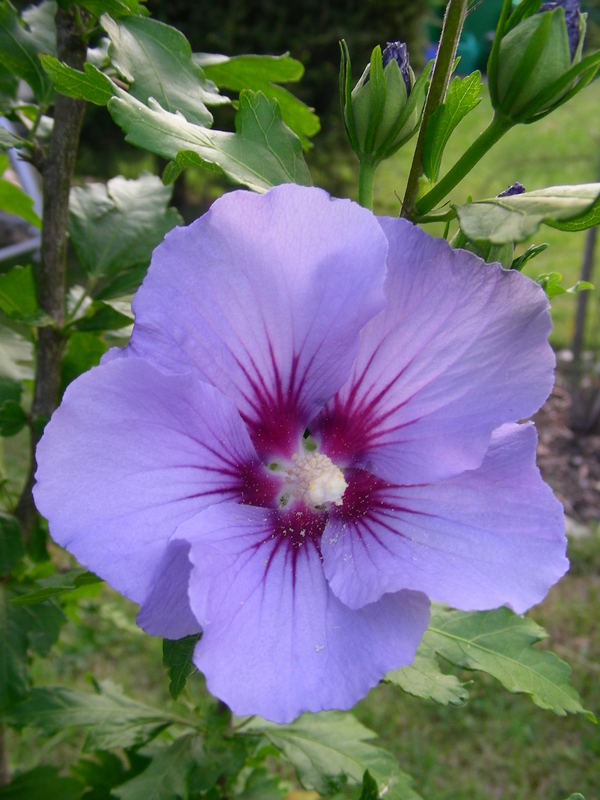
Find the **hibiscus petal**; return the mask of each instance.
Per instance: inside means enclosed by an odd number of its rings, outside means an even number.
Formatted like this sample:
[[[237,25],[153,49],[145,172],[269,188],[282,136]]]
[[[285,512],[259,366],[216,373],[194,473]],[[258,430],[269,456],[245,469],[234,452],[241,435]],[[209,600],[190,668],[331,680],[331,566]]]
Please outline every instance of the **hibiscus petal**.
[[[299,432],[349,376],[361,326],[382,308],[387,242],[374,216],[351,201],[332,199],[322,190],[284,184],[263,195],[240,191],[229,193],[215,202],[209,212],[190,226],[173,230],[155,251],[148,274],[133,303],[136,319],[131,346],[134,352],[172,371],[188,371],[190,367],[234,400],[250,428],[260,455],[289,455],[296,449]]]
[[[536,431],[532,424],[506,425],[495,431],[482,466],[435,485],[391,486],[378,479],[354,478],[343,508],[329,520],[321,541],[325,573],[334,593],[346,604],[354,609],[377,600],[384,593],[407,589],[422,591],[432,599],[466,610],[490,609],[505,604],[520,613],[543,599],[548,590],[568,569],[562,507],[542,480],[535,464]]]
[[[435,239],[404,220],[384,218],[380,221],[390,243],[386,309],[364,328],[352,376],[310,430],[321,433],[323,450],[337,463],[359,465],[390,481],[406,484],[436,481],[481,465],[493,430],[504,423],[517,421],[531,415],[547,397],[553,382],[554,355],[546,339],[551,326],[547,300],[541,288],[520,273],[489,264],[466,251],[452,250],[444,240]]]
[[[37,484],[33,492],[38,510],[48,518],[52,537],[118,590],[135,601],[143,600],[150,586],[152,576],[177,525],[211,503],[242,497],[257,457],[247,431],[232,402],[213,387],[189,376],[165,375],[138,358],[118,358],[79,377],[67,390],[61,405],[52,418],[37,449]]]
[[[305,528],[292,532],[293,519],[273,510],[225,503],[208,509],[182,525],[176,534],[191,543],[190,556],[193,566],[189,589],[190,605],[204,632],[193,657],[196,665],[205,674],[209,690],[228,704],[237,715],[258,714],[277,722],[286,723],[304,711],[350,708],[391,669],[410,662],[428,623],[428,601],[423,595],[408,591],[385,596],[377,603],[353,612],[332,595],[324,578],[317,539],[307,526],[302,547],[299,538]]]

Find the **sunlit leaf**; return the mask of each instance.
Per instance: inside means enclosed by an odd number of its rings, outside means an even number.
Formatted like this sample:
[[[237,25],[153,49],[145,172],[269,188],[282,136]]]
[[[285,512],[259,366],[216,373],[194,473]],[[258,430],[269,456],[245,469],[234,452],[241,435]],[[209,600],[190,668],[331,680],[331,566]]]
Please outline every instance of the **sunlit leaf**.
[[[310,184],[310,174],[302,156],[301,143],[294,133],[282,122],[277,104],[260,93],[241,92],[239,112],[236,116],[236,134],[213,130],[189,122],[180,115],[170,113],[151,100],[148,106],[123,92],[109,101],[108,108],[114,119],[125,131],[127,141],[171,160],[177,160],[179,153],[184,152],[189,163],[204,166],[208,163],[216,166],[232,181],[246,186],[262,193],[275,184],[290,182]]]
[[[40,62],[56,90],[67,96],[88,101],[97,105],[105,105],[114,93],[114,85],[111,80],[98,69],[87,61],[84,65],[84,71],[77,70],[60,61],[52,55],[41,55]]]
[[[105,15],[101,19],[102,25],[110,39],[109,57],[112,63],[128,83],[130,95],[145,103],[152,97],[167,111],[182,113],[187,120],[205,126],[210,126],[213,117],[205,105],[227,103],[228,99],[219,94],[214,84],[206,79],[202,71],[192,60],[191,48],[185,36],[175,28],[153,19],[133,15],[116,21]]]
[[[595,224],[597,209],[600,209],[600,184],[595,183],[588,184],[556,186],[515,195],[495,198],[455,207],[461,229],[467,238],[475,242],[483,242],[487,241],[497,244],[522,241],[535,233],[541,223],[563,228],[569,221],[576,221],[575,231]]]
[[[304,71],[302,64],[288,55],[275,56],[261,55],[244,55],[231,57],[213,54],[194,54],[194,62],[202,67],[207,77],[213,80],[217,86],[240,93],[244,89],[259,91],[278,102],[283,120],[300,138],[305,148],[310,144],[309,139],[319,131],[320,127],[319,119],[312,109],[307,106],[290,92],[277,84],[300,81]]]
[[[53,597],[59,596],[84,586],[101,582],[101,579],[83,568],[75,568],[65,572],[58,572],[44,578],[37,580],[34,587],[12,599],[13,605],[34,605]]]

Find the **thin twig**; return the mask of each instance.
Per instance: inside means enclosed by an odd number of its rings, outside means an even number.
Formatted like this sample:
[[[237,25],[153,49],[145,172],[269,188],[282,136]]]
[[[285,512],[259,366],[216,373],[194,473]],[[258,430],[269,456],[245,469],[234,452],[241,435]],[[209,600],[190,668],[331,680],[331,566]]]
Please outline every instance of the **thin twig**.
[[[54,125],[48,153],[43,170],[43,202],[41,262],[36,274],[36,284],[39,306],[52,320],[52,324],[39,329],[36,351],[35,385],[31,416],[33,420],[49,418],[58,403],[60,386],[60,369],[64,338],[60,330],[64,322],[65,306],[65,285],[68,208],[70,184],[75,162],[85,103],[57,93],[54,109]],[[59,7],[56,16],[58,59],[81,71],[86,58],[86,45],[82,38],[72,7],[65,11]],[[35,524],[36,512],[31,492],[35,469],[35,448],[39,437],[37,426],[31,425],[31,457],[28,478],[14,513],[21,522],[24,538],[28,539]]]

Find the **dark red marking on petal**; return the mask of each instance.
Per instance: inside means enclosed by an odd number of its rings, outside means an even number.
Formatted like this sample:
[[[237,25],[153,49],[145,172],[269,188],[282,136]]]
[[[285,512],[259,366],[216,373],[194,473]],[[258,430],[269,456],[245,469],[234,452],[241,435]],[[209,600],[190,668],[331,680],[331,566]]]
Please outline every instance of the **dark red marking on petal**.
[[[240,484],[241,504],[273,508],[277,505],[278,497],[283,485],[283,478],[277,474],[268,472],[261,463],[256,462],[242,466],[240,472]]]
[[[311,424],[311,431],[321,439],[321,449],[334,461],[340,464],[349,466],[358,462],[373,448],[381,437],[414,424],[418,418],[385,428],[381,426],[394,414],[412,400],[414,395],[410,395],[385,410],[381,409],[381,402],[409,367],[412,361],[403,366],[373,397],[368,397],[372,389],[367,389],[358,401],[357,396],[377,352],[376,348],[360,375],[356,376],[346,399],[342,401],[338,395],[325,407],[315,422]]]

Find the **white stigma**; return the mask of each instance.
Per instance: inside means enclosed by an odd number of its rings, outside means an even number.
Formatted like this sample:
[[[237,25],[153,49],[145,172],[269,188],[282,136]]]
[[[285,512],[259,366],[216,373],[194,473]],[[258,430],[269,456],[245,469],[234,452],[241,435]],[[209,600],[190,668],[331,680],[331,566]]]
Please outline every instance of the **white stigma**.
[[[327,503],[333,503],[338,506],[342,504],[342,497],[348,485],[344,478],[342,471],[325,455],[315,452],[299,455],[295,454],[292,458],[292,464],[287,472],[289,490],[292,495],[311,506],[321,506]]]

